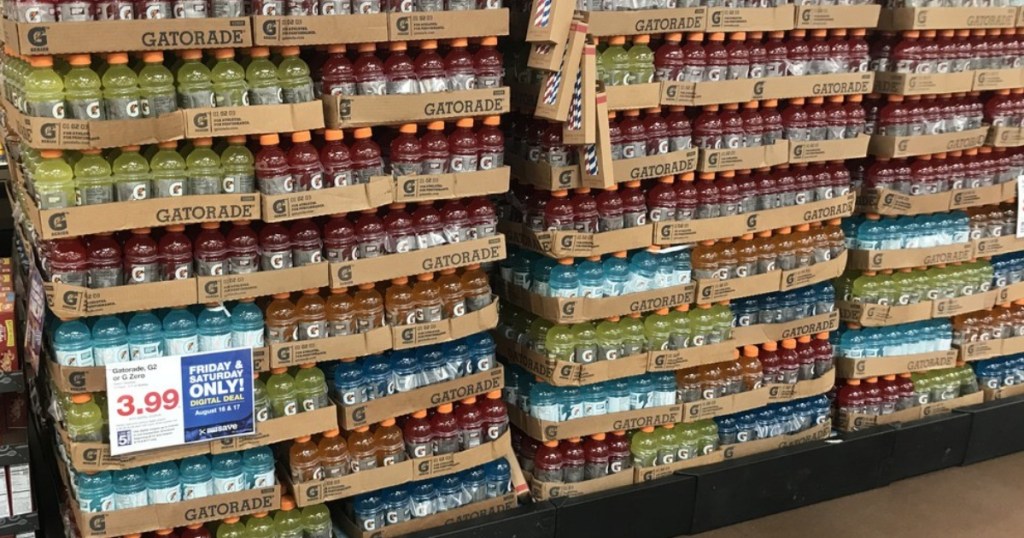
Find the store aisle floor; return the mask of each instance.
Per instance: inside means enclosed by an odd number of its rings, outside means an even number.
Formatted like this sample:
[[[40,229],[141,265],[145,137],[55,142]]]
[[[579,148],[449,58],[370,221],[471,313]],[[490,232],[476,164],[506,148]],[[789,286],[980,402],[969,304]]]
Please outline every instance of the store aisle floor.
[[[982,536],[999,537],[1020,536],[1024,521],[1024,513],[1019,508],[1024,500],[1024,452],[965,467],[956,467],[896,482],[886,487],[809,506],[697,535],[701,538],[758,538],[827,536],[831,538],[858,538],[879,533],[898,538],[949,536]]]

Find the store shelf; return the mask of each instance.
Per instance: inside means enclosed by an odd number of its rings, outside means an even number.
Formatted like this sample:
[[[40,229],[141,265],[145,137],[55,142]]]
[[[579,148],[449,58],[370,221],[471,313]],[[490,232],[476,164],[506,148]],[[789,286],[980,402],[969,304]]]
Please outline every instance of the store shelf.
[[[24,374],[19,371],[14,372],[0,372],[0,394],[4,393],[19,392],[24,392],[25,386]]]

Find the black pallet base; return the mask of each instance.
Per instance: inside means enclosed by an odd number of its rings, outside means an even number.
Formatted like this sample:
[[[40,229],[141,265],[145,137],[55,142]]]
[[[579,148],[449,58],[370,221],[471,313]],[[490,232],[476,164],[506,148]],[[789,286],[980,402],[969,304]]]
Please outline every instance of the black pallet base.
[[[567,538],[602,536],[635,536],[647,538],[666,538],[687,534],[694,534],[851,494],[886,486],[891,482],[950,467],[971,464],[1024,450],[1024,396],[982,404],[907,424],[880,427],[701,468],[686,470],[662,480],[574,498],[526,505],[507,512],[413,535],[419,538],[435,537],[454,538],[514,537],[519,538]]]

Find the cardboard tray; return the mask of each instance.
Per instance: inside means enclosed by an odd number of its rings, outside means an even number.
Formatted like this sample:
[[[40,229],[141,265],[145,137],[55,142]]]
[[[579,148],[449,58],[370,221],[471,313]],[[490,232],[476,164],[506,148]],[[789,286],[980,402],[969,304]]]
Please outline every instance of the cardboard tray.
[[[866,158],[870,136],[863,133],[853,139],[829,140],[818,140],[799,142],[790,141],[788,162],[791,164],[830,161],[838,161],[854,159]],[[850,7],[878,7],[876,6],[846,6]]]
[[[771,387],[766,386],[756,389],[722,397],[683,404],[684,408],[682,422],[689,423],[749,410],[767,406],[770,400]]]
[[[471,197],[505,193],[509,190],[510,167],[503,167],[473,172],[434,175],[402,176],[394,179],[394,201],[404,203]]]
[[[952,317],[961,314],[988,309],[998,304],[1004,304],[1024,297],[1024,282],[994,289],[983,293],[935,301],[928,301],[907,305],[864,304],[849,302],[840,302],[838,306],[841,319],[845,322],[854,322],[866,327],[875,326],[895,325],[931,319]]]
[[[984,399],[985,402],[1024,395],[1024,384],[1015,385],[996,389],[991,389],[987,388],[983,389]]]
[[[263,296],[314,288],[321,288],[329,286],[328,263],[323,262],[314,264],[273,271],[263,271],[239,275],[201,276],[196,278],[198,297],[189,304],[218,302]]]
[[[763,334],[764,341],[780,341],[784,339],[795,338],[802,336],[813,336],[819,333],[838,330],[840,322],[840,312],[836,311],[809,317],[787,323],[771,324],[761,324],[744,327],[735,327],[733,331],[734,338],[738,340],[744,340],[748,338],[747,333]]]
[[[374,42],[385,42],[389,40],[388,13],[374,13],[370,14],[319,15],[311,16],[275,16],[253,15],[252,20],[254,46],[296,46],[367,43]]]
[[[388,41],[404,41],[450,39],[468,37],[505,36],[509,34],[509,8],[479,10],[405,13],[388,13]]]
[[[294,342],[268,344],[268,351],[269,362],[271,367],[286,367],[295,366],[303,363],[333,361],[345,357],[357,357],[376,354],[392,349],[392,335],[390,327],[382,327],[363,333]]]
[[[394,202],[394,182],[391,178],[375,177],[369,183],[309,191],[270,195],[262,195],[262,219],[266,222],[280,222],[296,219],[346,213],[384,206]]]
[[[627,486],[634,484],[634,475],[632,469],[626,469],[600,478],[573,483],[557,482],[542,482],[531,476],[528,479],[531,496],[537,501],[545,501],[557,498],[570,498]]]
[[[562,298],[541,296],[506,283],[500,283],[499,292],[503,298],[514,304],[556,323],[573,323],[603,319],[616,315],[625,315],[636,312],[640,313],[687,304],[692,304],[695,300],[693,283],[613,297],[593,298],[586,297]],[[773,291],[777,290],[777,281]]]
[[[789,271],[776,271],[743,278],[731,279],[722,281],[714,280],[697,280],[696,299],[698,303],[718,302],[778,291],[787,291],[811,285],[838,277],[845,270],[848,252],[844,251],[840,256],[835,259],[808,267]]]
[[[329,128],[346,128],[424,122],[505,114],[510,111],[510,89],[506,87],[488,89],[482,89],[410,95],[365,96],[323,96],[323,115]]]
[[[709,32],[766,31],[788,30],[794,28],[795,12],[795,6],[787,4],[769,8],[736,8],[716,7],[708,8],[707,23],[705,30]]]
[[[912,196],[888,189],[876,189],[861,192],[857,200],[857,211],[865,213],[874,213],[893,216],[926,214],[938,212],[943,212],[971,207],[996,204],[1016,197],[1016,182],[1008,182],[989,186],[956,190],[933,194]]]
[[[47,303],[54,315],[63,320],[80,317],[95,316],[182,306],[190,306],[199,302],[197,294],[197,278],[94,289],[56,282],[46,282],[44,287]]]
[[[286,417],[276,418],[257,423],[257,432],[252,435],[222,439],[208,442],[194,443],[138,452],[117,456],[111,455],[109,443],[83,443],[71,441],[66,431],[58,425],[55,429],[73,468],[78,471],[122,470],[199,455],[232,452],[262,446],[267,446],[305,435],[315,434],[338,428],[338,410],[332,405],[327,407]]]
[[[605,89],[607,96],[608,110],[613,111],[653,108],[661,106],[662,82],[651,82],[650,83],[623,85],[606,85]],[[638,14],[651,13],[658,10],[644,10],[631,12],[602,12],[617,18],[627,14]]]
[[[685,221],[665,221],[653,223],[654,229],[654,243],[660,245],[691,244],[706,240],[716,240],[724,238],[738,237],[742,235],[836,218],[844,218],[854,214],[856,195],[851,193],[831,199],[788,207],[758,211],[751,213],[707,219],[697,219]]]
[[[1024,128],[1014,127],[991,126],[988,137],[986,141],[986,145],[996,147],[1017,147],[1024,146]]]
[[[38,149],[81,149],[116,147],[131,145],[155,144],[161,141],[181,139],[184,135],[183,117],[179,111],[152,118],[117,120],[89,120],[61,119],[26,116],[5,99],[1,99],[7,118],[7,125],[26,146]],[[78,26],[75,24],[55,24],[54,26]],[[4,24],[18,24],[5,20]],[[133,22],[150,22],[148,21],[129,21]]]
[[[698,150],[694,148],[661,155],[648,156],[631,159],[622,159],[613,161],[612,172],[616,183],[678,175],[696,170]]]
[[[849,251],[849,268],[863,270],[877,270],[894,269],[961,262],[965,262],[978,257],[987,257],[1020,251],[1024,250],[1024,240],[1013,236],[1004,236],[1000,237],[980,239],[966,243],[936,247],[893,250],[862,250],[854,249]]]
[[[460,339],[477,333],[493,329],[497,326],[498,318],[498,302],[496,296],[489,305],[478,311],[470,312],[458,317],[430,323],[420,323],[411,325],[390,327],[392,335],[392,348],[398,350],[418,347]]]
[[[361,528],[340,510],[335,510],[333,514],[335,525],[344,531],[345,535],[351,538],[394,538],[439,527],[455,524],[497,514],[511,510],[518,506],[517,493],[513,492],[501,497],[494,498],[469,504],[456,509],[438,513],[424,518],[417,518],[404,522],[369,531]],[[524,492],[527,487],[523,484]]]
[[[774,145],[735,149],[715,149],[707,150],[701,149],[697,167],[699,172],[720,172],[733,170],[769,167],[787,162],[789,152],[787,140],[779,140]]]
[[[183,109],[179,111],[184,118],[184,138],[219,137],[268,133],[308,131],[325,128],[322,104],[318,100],[305,103],[235,107]]]
[[[815,379],[798,381],[796,384],[768,384],[767,386],[769,393],[769,403],[780,403],[787,402],[824,394],[831,390],[835,384],[836,372],[834,368]]]
[[[581,11],[580,14],[589,26],[588,33],[593,36],[602,37],[606,36],[652,34],[703,31],[707,25],[707,7],[696,7],[693,8],[659,9],[631,11]]]
[[[247,48],[253,45],[251,22],[248,17],[231,18],[179,19],[115,21],[90,21],[78,23],[20,23],[4,19],[4,41],[22,55],[46,55],[135,51],[157,51],[216,48]]]
[[[798,5],[796,9],[795,28],[800,29],[864,28],[873,28],[877,26],[881,9],[880,5],[830,5],[826,6],[806,5]]]
[[[511,445],[511,433],[507,432],[494,441],[482,444],[471,449],[451,454],[410,459],[390,465],[348,474],[344,476],[309,482],[292,483],[286,472],[281,472],[298,507],[302,507],[344,499],[364,493],[421,480],[443,476],[463,471],[504,457],[510,461],[516,460]]]
[[[545,162],[531,162],[516,155],[509,153],[505,155],[505,160],[511,169],[511,174],[519,183],[529,185],[544,190],[562,190],[578,188],[583,186],[579,165],[571,165],[554,167]]]
[[[49,346],[44,345],[41,354],[43,360],[45,360],[50,379],[57,390],[65,394],[106,392],[105,366],[81,367],[64,366],[57,363],[49,349]],[[270,370],[270,363],[267,348],[253,348],[253,370],[259,372],[265,372]]]
[[[684,417],[683,404],[656,407],[582,418],[566,421],[555,422],[539,420],[526,414],[517,407],[510,405],[508,409],[510,421],[529,436],[540,441],[560,440],[613,431],[638,429],[643,427],[682,422]]]
[[[897,158],[964,150],[980,147],[985,144],[988,134],[988,125],[977,129],[956,133],[916,136],[894,136],[872,135],[868,150],[870,154],[879,157]]]
[[[981,390],[972,394],[946,401],[930,403],[922,406],[916,406],[886,415],[840,414],[835,422],[836,430],[847,431],[862,430],[873,426],[909,422],[932,416],[950,413],[954,409],[975,405],[984,402],[985,395]]]
[[[388,418],[409,414],[422,409],[433,408],[445,403],[452,403],[474,396],[478,396],[504,388],[504,369],[499,366],[493,369],[479,372],[460,378],[415,389],[408,392],[395,394],[387,397],[349,406],[338,404],[337,411],[338,422],[343,430],[352,430],[356,428],[380,422]]]
[[[905,95],[920,95],[942,93],[968,92],[973,90],[974,80],[972,72],[947,73],[907,74],[890,72],[877,72],[874,81],[874,93]]]
[[[498,235],[438,246],[425,249],[364,259],[330,263],[330,287],[334,288],[355,286],[359,284],[385,281],[400,277],[440,271],[445,269],[465,267],[469,265],[497,262],[506,258],[506,244],[504,235]]]
[[[909,8],[889,8],[882,10],[877,29],[887,31],[920,30],[964,29],[1010,28],[1017,25],[1017,7],[923,7]]]
[[[835,361],[839,377],[847,379],[860,379],[911,372],[917,372],[954,367],[958,356],[957,349],[950,350],[897,356],[856,359],[844,357],[837,357]]]
[[[774,99],[787,99],[806,96],[815,97],[862,94],[870,94],[875,82],[875,75],[872,71],[865,73],[847,73],[759,78],[704,82],[663,82],[660,102],[662,106],[673,105],[696,106]],[[753,8],[762,12],[765,8]]]
[[[959,354],[959,359],[966,362],[971,361],[983,360],[998,357],[1017,354],[1024,353],[1024,337],[1013,337],[1011,338],[990,340],[964,343],[958,346]]]
[[[525,225],[507,221],[499,221],[498,230],[506,236],[509,243],[555,258],[584,257],[599,256],[616,252],[648,247],[652,244],[653,238],[652,224],[648,224],[609,232],[589,233],[570,231],[554,231],[536,232],[528,229]]]

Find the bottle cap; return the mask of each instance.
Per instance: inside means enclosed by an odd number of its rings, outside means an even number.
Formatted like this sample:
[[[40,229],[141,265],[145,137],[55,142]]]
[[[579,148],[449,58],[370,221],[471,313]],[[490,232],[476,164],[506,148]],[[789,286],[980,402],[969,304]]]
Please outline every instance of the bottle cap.
[[[633,44],[646,44],[650,43],[650,36],[645,34],[641,34],[633,37]]]
[[[327,47],[327,52],[330,54],[344,54],[346,51],[346,46],[341,44],[334,44]]]
[[[204,137],[202,138],[198,138],[193,140],[194,146],[201,147],[212,147],[213,143],[212,138],[208,137]]]
[[[141,149],[139,145],[125,145],[127,146],[122,146],[122,151],[127,152],[137,152]]]
[[[427,129],[435,131],[444,131],[444,121],[435,121],[427,124]]]
[[[298,56],[300,51],[299,46],[287,46],[280,49],[282,56]]]
[[[338,141],[343,140],[343,131],[339,129],[326,129],[324,132],[324,137],[326,141]]]
[[[544,445],[550,448],[555,448],[559,445],[558,441],[547,441],[543,443],[545,444]]]
[[[598,433],[590,436],[593,440],[599,441],[603,441],[607,438],[605,433]]]
[[[75,394],[71,396],[72,403],[80,404],[87,403],[92,401],[92,394]]]
[[[40,150],[40,156],[46,159],[51,159],[60,158],[63,154],[62,150]]]
[[[745,345],[743,348],[743,356],[750,358],[757,358],[759,351],[757,347],[753,345]]]
[[[625,45],[625,36],[613,36],[608,39],[608,45]]]
[[[477,400],[475,396],[472,396],[460,401],[462,402],[459,402],[464,405],[471,405],[476,404]]]
[[[229,517],[223,520],[224,523],[231,524],[238,523],[240,520],[240,518],[236,516],[232,516],[234,517]]]
[[[848,385],[859,386],[862,380],[858,379],[848,379],[847,382]]]
[[[128,64],[128,57],[127,53],[123,52],[119,52],[117,53],[112,53],[107,55],[107,63],[113,65]]]
[[[652,426],[646,426],[642,428],[641,429],[641,430],[647,433],[650,433],[654,431],[654,427]]]
[[[369,127],[356,128],[354,132],[354,137],[357,139],[366,139],[371,138],[372,134],[372,129]]]
[[[502,393],[499,389],[495,391],[487,392],[486,397],[489,399],[499,399],[502,397]]]
[[[249,53],[250,57],[256,58],[269,57],[270,52],[268,47],[253,47],[249,49]]]
[[[768,351],[776,351],[778,348],[777,342],[770,341],[766,342],[761,346],[763,350]]]
[[[669,33],[664,36],[665,41],[675,42],[677,43],[681,41],[683,37],[681,33]]]
[[[384,420],[379,424],[384,427],[389,427],[393,426],[397,423],[396,422],[395,418],[389,418]]]
[[[709,40],[712,41],[724,41],[725,39],[725,33],[723,32],[714,32],[709,35]]]
[[[358,289],[363,290],[369,290],[374,288],[375,287],[374,283],[364,283],[358,285]]]
[[[427,415],[427,410],[419,410],[411,414],[415,418],[419,418],[421,419],[426,417]]]
[[[417,275],[417,280],[421,282],[426,281],[431,281],[435,278],[434,277],[433,273],[424,273]]]
[[[280,509],[285,511],[294,509],[296,505],[292,497],[286,495],[281,497],[280,505]]]
[[[214,53],[215,58],[220,59],[227,59],[234,58],[235,54],[234,49],[230,48],[224,48],[220,49],[216,49]]]
[[[450,45],[451,47],[462,48],[468,46],[468,40],[465,38],[458,38],[451,40]]]
[[[88,65],[92,63],[92,59],[90,58],[88,54],[73,54],[70,56],[68,56],[68,63],[77,66]]]
[[[364,433],[369,431],[369,426],[362,426],[355,429],[356,432]]]
[[[741,41],[746,40],[747,36],[746,32],[735,32],[730,35],[729,38],[732,41]]]
[[[810,343],[811,339],[812,338],[808,335],[804,335],[797,338],[797,341],[800,343],[807,344],[805,343]]]
[[[400,126],[399,132],[405,134],[415,134],[417,130],[417,124],[404,124]]]
[[[199,225],[203,229],[210,230],[219,229],[220,224],[217,222],[204,222]]]
[[[392,278],[391,283],[397,285],[406,285],[409,281],[408,277],[404,276],[400,277]]]
[[[274,367],[276,368],[271,368],[271,373],[274,374],[280,374],[288,372],[286,367]]]
[[[300,143],[307,142],[311,141],[311,135],[309,131],[299,131],[292,133],[291,138],[293,143]]]
[[[184,225],[176,224],[178,225],[171,225],[166,227],[166,230],[172,232],[182,232],[186,229]]]
[[[626,110],[622,113],[626,116],[633,117],[639,117],[640,111],[637,109],[632,109],[628,110]]]
[[[467,272],[468,271],[476,270],[480,269],[481,265],[479,264],[471,264],[466,267]]]
[[[236,145],[239,144],[246,144],[246,137],[243,135],[237,135],[235,136],[231,136],[227,138],[228,143]]]
[[[871,383],[877,383],[878,379],[878,377],[869,377],[865,379],[866,382]]]
[[[686,37],[687,41],[692,41],[699,42],[704,39],[704,34],[701,32],[688,33]]]
[[[786,32],[782,31],[769,31],[768,34],[770,38],[775,38],[780,39],[784,37]]]
[[[266,134],[264,135],[260,135],[259,140],[260,145],[264,146],[275,145],[279,145],[280,141],[278,134]]]
[[[894,374],[889,374],[882,377],[887,381],[893,381],[896,379],[896,375]]]
[[[442,404],[437,408],[437,412],[440,413],[444,414],[451,413],[453,409],[453,407],[451,403],[444,403],[446,404]]]
[[[456,124],[457,127],[468,128],[472,128],[473,124],[473,118],[462,118],[457,121]]]
[[[202,57],[202,51],[197,49],[190,49],[188,50],[184,50],[179,53],[180,58],[186,60],[200,60]]]
[[[322,436],[326,438],[331,438],[336,437],[340,434],[340,430],[336,428],[334,429],[328,430],[324,432],[323,432]]]
[[[147,227],[142,227],[144,228],[136,228],[131,230],[133,234],[147,234],[151,233],[151,229]]]
[[[311,436],[307,435],[303,436],[301,436],[295,439],[296,442],[303,443],[308,442],[311,440]]]
[[[422,50],[433,50],[438,48],[438,44],[437,40],[426,40],[419,42],[418,46]]]
[[[809,224],[804,223],[806,224],[801,224],[796,226],[796,230],[801,232],[808,231],[809,231],[810,227]]]
[[[732,356],[733,360],[735,360],[739,358],[740,354],[739,350],[734,348],[732,351]]]
[[[186,528],[194,530],[197,529],[202,528],[205,524],[200,522],[201,523],[193,523],[186,526]],[[268,514],[265,512],[261,512],[253,515],[256,517],[264,517]],[[263,516],[258,515],[263,513]]]
[[[840,28],[838,29],[834,29],[830,31],[833,36],[842,37],[846,36],[848,32],[846,31],[848,30]]]
[[[392,42],[389,46],[389,50],[393,52],[398,51],[403,51],[407,50],[407,43],[403,42]]]

